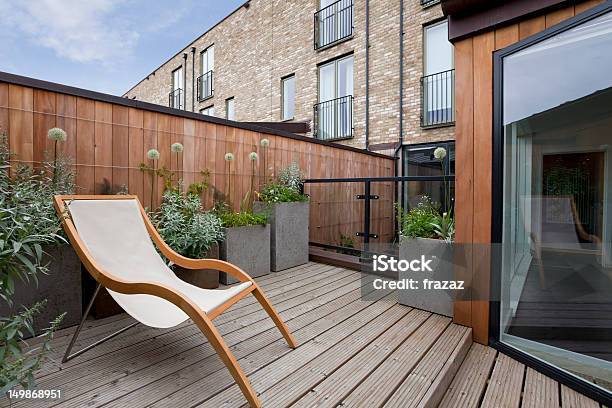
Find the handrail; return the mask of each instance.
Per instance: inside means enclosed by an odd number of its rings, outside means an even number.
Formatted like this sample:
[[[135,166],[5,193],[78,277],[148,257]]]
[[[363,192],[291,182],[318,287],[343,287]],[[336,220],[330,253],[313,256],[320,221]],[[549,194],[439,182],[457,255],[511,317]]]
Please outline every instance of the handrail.
[[[313,106],[313,120],[314,124],[313,133],[314,137],[321,140],[339,140],[353,138],[353,94],[318,103]]]
[[[169,107],[179,109],[183,109],[182,90],[181,88],[178,88],[169,93]]]
[[[314,15],[314,49],[316,50],[330,46],[343,40],[349,38],[353,35],[354,25],[354,21],[353,0],[339,0],[317,11]]]
[[[424,127],[446,125],[453,124],[455,120],[455,70],[452,69],[424,76],[421,79],[421,126]]]
[[[214,85],[213,70],[209,70],[209,71],[201,75],[197,79],[197,93],[198,101],[202,101],[211,97],[214,95]]]

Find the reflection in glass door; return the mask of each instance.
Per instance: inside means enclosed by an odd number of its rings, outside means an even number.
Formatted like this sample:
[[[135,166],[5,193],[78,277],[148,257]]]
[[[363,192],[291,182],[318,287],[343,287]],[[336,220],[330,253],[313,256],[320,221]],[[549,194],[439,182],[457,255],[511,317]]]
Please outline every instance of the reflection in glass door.
[[[504,57],[502,61],[503,79],[503,189],[501,286],[499,340],[508,345],[604,389],[612,390],[612,263],[610,259],[610,243],[612,236],[612,78],[612,14],[606,14]]]

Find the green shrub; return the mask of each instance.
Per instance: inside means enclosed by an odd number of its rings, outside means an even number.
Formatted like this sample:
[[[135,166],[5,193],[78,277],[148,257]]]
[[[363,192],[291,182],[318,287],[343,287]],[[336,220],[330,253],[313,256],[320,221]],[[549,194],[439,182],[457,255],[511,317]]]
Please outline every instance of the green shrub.
[[[203,212],[200,195],[192,193],[182,194],[175,190],[166,190],[163,195],[163,200],[159,208],[152,216],[153,221],[162,238],[176,252],[187,257],[197,259],[203,258],[212,245],[223,239],[222,223],[218,216],[211,212]]]
[[[398,217],[400,224],[400,235],[413,238],[437,238],[434,224],[439,216],[439,211],[429,197],[424,196],[416,206],[407,212],[404,212],[400,209],[398,209]]]
[[[300,189],[303,182],[301,171],[296,163],[293,163],[286,168],[280,171],[277,180],[272,180],[265,184],[259,194],[259,198],[262,202],[269,203],[292,202],[308,201],[308,196],[301,193]]]
[[[304,195],[300,191],[279,183],[269,183],[264,185],[261,192],[259,193],[259,197],[262,202],[268,203],[291,202],[299,202],[308,200],[308,196]]]
[[[6,135],[0,136],[0,300],[12,306],[16,281],[37,283],[37,275],[49,272],[43,260],[45,246],[67,242],[62,234],[60,221],[56,215],[52,199],[55,194],[74,194],[74,178],[69,161],[55,155],[53,161],[46,160],[37,171],[25,166],[11,168],[10,160],[11,156]],[[44,300],[23,309],[19,314],[0,318],[0,394],[4,394],[19,384],[25,388],[34,388],[34,372],[40,367],[49,348],[49,342],[63,315],[54,320],[43,334],[44,340],[40,347],[24,352],[23,348],[27,344],[22,340],[28,332],[33,336],[34,332],[32,326],[33,318],[46,305]]]
[[[215,205],[214,212],[220,219],[223,226],[227,228],[258,225],[266,225],[268,218],[267,214],[254,214],[251,212],[244,211],[238,212],[233,211],[227,204],[220,202]]]

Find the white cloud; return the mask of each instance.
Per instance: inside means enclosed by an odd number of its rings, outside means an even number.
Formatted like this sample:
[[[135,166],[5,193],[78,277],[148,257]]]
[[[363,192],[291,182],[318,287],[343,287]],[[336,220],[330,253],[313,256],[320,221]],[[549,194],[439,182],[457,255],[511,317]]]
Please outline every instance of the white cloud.
[[[32,43],[51,49],[59,56],[81,63],[94,62],[113,65],[113,62],[130,56],[138,42],[139,32],[117,11],[125,2],[125,0],[0,0],[0,12],[9,18],[4,19],[3,24],[8,24],[13,31],[21,31]]]

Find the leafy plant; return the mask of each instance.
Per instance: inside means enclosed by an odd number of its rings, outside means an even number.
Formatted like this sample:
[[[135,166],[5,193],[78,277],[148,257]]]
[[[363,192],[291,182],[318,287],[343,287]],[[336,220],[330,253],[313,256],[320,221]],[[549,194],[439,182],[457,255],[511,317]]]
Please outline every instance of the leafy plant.
[[[303,182],[301,171],[296,163],[293,163],[286,168],[280,171],[279,175],[276,181],[273,180],[265,184],[258,195],[260,200],[266,203],[293,202],[307,201],[309,197],[301,193],[301,186]]]
[[[272,182],[264,185],[259,195],[260,200],[267,203],[294,202],[307,201],[308,197],[300,192],[300,191],[286,185]]]
[[[268,217],[266,214],[254,214],[251,212],[242,211],[238,212],[233,211],[226,203],[220,202],[215,205],[215,207],[213,211],[220,219],[223,226],[227,228],[258,225],[266,225]]]
[[[446,212],[441,215],[439,215],[433,223],[434,231],[439,239],[441,239],[449,243],[453,242],[454,238],[455,230],[455,225],[454,220],[450,212]]]
[[[424,196],[416,206],[407,212],[402,211],[402,209],[398,208],[398,218],[400,226],[400,235],[412,238],[436,238],[437,236],[434,225],[439,214],[438,208],[434,204],[429,197]]]
[[[213,244],[223,239],[223,233],[221,220],[215,213],[203,211],[200,195],[192,193],[183,194],[174,190],[167,190],[163,196],[163,200],[159,208],[152,216],[153,221],[165,242],[175,251],[184,256],[197,259],[203,258]]]
[[[293,162],[288,166],[280,171],[278,175],[278,180],[280,183],[293,189],[299,191],[300,187],[304,180],[302,173],[297,163]]]
[[[441,239],[447,242],[452,242],[454,238],[455,226],[453,217],[451,212],[440,213],[439,205],[435,203],[427,196],[423,196],[417,205],[408,212],[404,212],[401,208],[397,208],[400,227],[400,235],[412,238],[428,238]]]
[[[44,259],[44,246],[65,242],[61,232],[61,224],[55,213],[52,199],[53,195],[74,193],[74,176],[69,162],[55,152],[53,161],[45,160],[37,171],[25,166],[11,167],[11,155],[6,134],[0,136],[0,299],[12,307],[16,281],[37,283],[37,275],[49,272]],[[63,315],[55,319],[43,334],[44,341],[39,348],[24,352],[23,347],[27,344],[22,340],[27,332],[34,335],[32,324],[34,317],[46,304],[42,301],[23,309],[19,314],[0,318],[0,393],[6,393],[14,387],[19,385],[31,389],[34,385],[34,374],[44,359],[49,349],[49,342],[55,329],[59,326]]]

